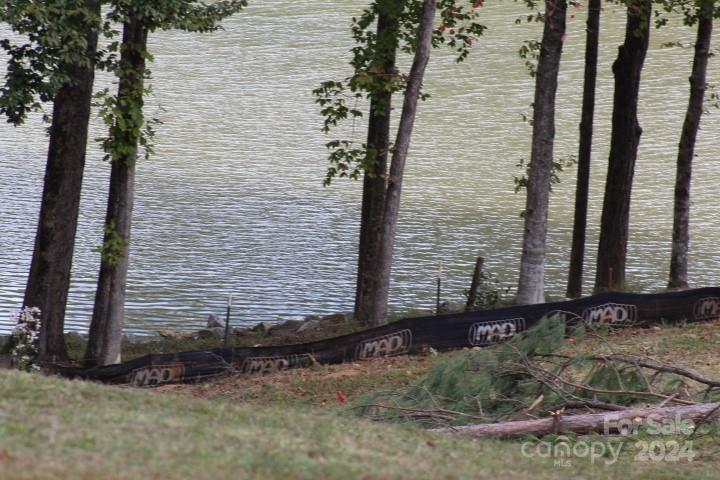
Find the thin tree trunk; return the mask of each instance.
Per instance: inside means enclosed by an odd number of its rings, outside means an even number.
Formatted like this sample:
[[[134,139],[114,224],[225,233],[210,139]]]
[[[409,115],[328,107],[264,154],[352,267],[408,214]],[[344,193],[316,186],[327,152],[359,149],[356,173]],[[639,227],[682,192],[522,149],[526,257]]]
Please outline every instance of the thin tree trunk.
[[[360,234],[358,254],[358,266],[354,314],[357,321],[373,326],[372,312],[374,283],[379,274],[377,259],[386,188],[392,102],[392,91],[385,91],[373,95],[371,100],[368,129],[367,146],[375,152],[375,158],[372,170],[364,174]],[[376,63],[380,68],[380,75],[394,75],[396,68],[397,36],[399,27],[397,17],[393,9],[402,9],[401,2],[396,2],[385,11],[381,11],[378,16],[377,29],[377,37],[382,40],[378,43],[386,48],[378,48]]]
[[[479,438],[515,438],[530,435],[541,436],[549,434],[555,434],[572,432],[584,434],[593,432],[603,434],[619,434],[621,428],[626,429],[646,423],[648,419],[652,419],[656,425],[663,425],[663,421],[691,420],[695,424],[710,421],[716,418],[720,407],[720,403],[710,403],[667,407],[652,406],[648,407],[629,408],[621,411],[568,415],[539,419],[440,428],[431,430],[435,432],[464,434]]]
[[[613,71],[615,79],[611,142],[599,241],[595,287],[595,292],[624,289],[627,246],[629,234],[629,218],[632,184],[638,147],[642,131],[637,118],[637,111],[641,74],[648,46],[651,17],[651,0],[634,0],[628,4],[626,32],[624,44],[620,46],[618,56],[613,65]]]
[[[109,141],[112,166],[105,226],[104,246],[87,351],[85,358],[87,365],[105,365],[119,362],[124,318],[124,312],[134,191],[135,166],[138,149],[139,133],[143,123],[142,109],[143,105],[143,84],[145,73],[145,55],[147,40],[147,31],[140,17],[132,13],[123,28],[118,94],[118,107],[120,120],[112,126]]]
[[[582,294],[582,286],[587,220],[593,129],[599,38],[599,25],[601,4],[601,0],[590,0],[588,7],[588,16],[586,26],[586,38],[585,61],[582,113],[580,128],[578,163],[573,232],[567,290],[566,295],[570,298],[579,298]]]
[[[695,144],[703,109],[703,103],[706,86],[706,76],[713,22],[714,0],[701,0],[695,52],[690,80],[690,96],[679,145],[675,190],[673,230],[671,259],[668,289],[688,289],[687,267],[689,238],[690,193],[692,166]]]
[[[544,302],[544,274],[550,182],[552,170],[555,129],[555,101],[558,75],[565,30],[567,4],[566,0],[546,0],[543,36],[536,78],[534,104],[532,145],[530,167],[528,176],[523,243],[517,300],[518,304],[530,304]]]
[[[97,46],[100,14],[100,3],[96,0],[88,0],[84,6],[94,16],[90,21],[82,14],[78,14],[75,20],[77,28],[87,30],[86,65],[64,64],[59,68],[68,75],[69,81],[59,89],[54,99],[46,170],[38,225],[29,275],[23,302],[23,306],[40,308],[41,314],[41,327],[39,345],[41,357],[51,360],[68,358],[64,338],[64,320],[71,275],[71,270],[86,153],[90,108],[94,77],[94,61]]]
[[[436,9],[436,0],[424,0],[422,20],[419,27],[418,42],[405,93],[402,111],[390,166],[382,226],[378,261],[379,273],[375,284],[374,299],[371,318],[374,324],[386,323],[391,269],[396,228],[399,212],[403,175],[415,119],[418,101],[425,71],[432,47],[433,22]]]
[[[482,282],[483,275],[482,271],[484,262],[484,257],[479,256],[476,261],[468,297],[465,308],[465,311],[468,312],[475,310],[476,306],[475,306],[477,299],[478,291]]]

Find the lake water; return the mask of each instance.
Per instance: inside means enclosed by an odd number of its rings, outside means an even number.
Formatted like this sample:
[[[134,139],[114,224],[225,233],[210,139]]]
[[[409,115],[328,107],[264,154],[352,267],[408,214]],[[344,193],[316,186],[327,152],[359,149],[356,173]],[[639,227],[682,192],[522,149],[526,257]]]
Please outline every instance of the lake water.
[[[360,8],[352,1],[257,2],[226,23],[225,31],[204,35],[165,31],[152,35],[154,92],[145,112],[164,121],[156,137],[157,155],[139,163],[126,312],[128,331],[142,333],[162,328],[194,328],[203,324],[209,313],[221,314],[229,291],[236,295],[232,322],[241,324],[352,310],[361,183],[340,179],[327,189],[321,185],[327,163],[320,115],[310,92],[322,81],[349,75],[350,19]],[[486,269],[498,277],[502,286],[516,285],[521,245],[523,194],[514,194],[513,176],[521,173],[516,163],[529,156],[531,128],[521,117],[532,112],[533,82],[516,53],[524,40],[540,38],[541,24],[516,25],[513,20],[526,13],[521,3],[501,2],[481,9],[488,30],[465,63],[457,65],[447,51],[434,51],[424,88],[433,98],[421,104],[408,163],[392,279],[391,310],[433,308],[437,267],[442,264],[444,300],[461,301],[477,255],[486,257]],[[676,20],[661,30],[653,30],[642,84],[640,114],[643,130],[633,195],[628,267],[629,284],[636,291],[654,291],[665,286],[669,267],[672,197],[678,141],[687,101],[692,48],[661,46],[670,40],[692,44],[695,32]],[[47,141],[38,115],[21,128],[0,124],[0,330],[8,330],[11,314],[20,304],[31,255],[41,193]],[[720,113],[714,110],[703,119],[695,163],[689,276],[693,286],[718,285],[720,220],[717,210],[717,183],[720,171],[716,142]],[[89,149],[67,322],[68,329],[85,330],[91,315],[109,169],[95,143]],[[611,66],[624,33],[624,11],[609,8],[602,17],[603,28],[590,208],[586,292],[591,288],[609,142],[612,89]],[[585,8],[569,21],[558,96],[556,155],[576,155],[583,69]],[[547,261],[547,294],[558,297],[564,294],[571,234],[575,169],[563,172],[552,196]],[[363,142],[365,125],[360,121],[337,134]],[[718,82],[718,63],[712,60],[709,83]],[[100,122],[94,119],[92,137],[103,135]],[[98,85],[109,85],[111,79],[100,77]]]

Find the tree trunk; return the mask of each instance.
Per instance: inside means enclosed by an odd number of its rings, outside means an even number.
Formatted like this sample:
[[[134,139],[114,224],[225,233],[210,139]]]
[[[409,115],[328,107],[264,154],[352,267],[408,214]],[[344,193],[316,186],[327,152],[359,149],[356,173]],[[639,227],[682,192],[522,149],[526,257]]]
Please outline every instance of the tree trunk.
[[[375,158],[371,171],[366,171],[364,176],[360,234],[358,254],[358,265],[354,315],[356,320],[371,326],[376,326],[371,315],[374,299],[372,295],[375,281],[379,275],[377,259],[386,188],[392,102],[392,92],[387,90],[373,94],[371,98],[367,142],[367,147],[374,152]],[[379,74],[394,75],[396,68],[397,37],[399,26],[395,11],[381,11],[378,16],[377,35],[379,42],[375,64],[380,70]],[[399,3],[391,8],[403,8]]]
[[[78,29],[86,30],[88,65],[62,64],[59,68],[68,75],[69,81],[59,89],[54,99],[47,163],[38,225],[29,275],[23,302],[23,306],[40,308],[41,313],[41,326],[39,346],[41,358],[51,360],[68,358],[64,338],[64,319],[70,282],[72,259],[74,247],[87,145],[88,127],[94,77],[94,60],[97,46],[101,3],[96,0],[88,0],[84,6],[95,16],[90,20],[80,13],[73,21]]]
[[[404,100],[390,167],[382,223],[378,261],[379,274],[374,285],[372,313],[371,317],[373,324],[386,323],[391,269],[396,228],[399,212],[403,174],[415,119],[418,101],[425,71],[432,47],[433,22],[436,9],[436,0],[424,0],[423,12],[418,34],[418,41],[404,96]]]
[[[699,404],[665,407],[658,406],[631,408],[621,411],[571,415],[529,420],[439,428],[430,431],[448,433],[460,433],[479,438],[516,438],[528,435],[541,436],[549,434],[555,434],[573,432],[582,434],[595,432],[602,434],[612,434],[625,433],[641,424],[648,424],[647,420],[652,419],[655,425],[663,425],[663,420],[670,420],[674,422],[679,419],[692,421],[696,424],[712,420],[717,417],[720,407],[720,403]],[[691,425],[678,424],[674,426],[678,428],[685,428]]]
[[[642,131],[637,118],[637,111],[641,74],[648,46],[651,17],[651,0],[634,0],[628,4],[626,31],[624,44],[620,46],[618,56],[613,65],[615,81],[610,152],[601,224],[597,261],[595,292],[624,289],[626,256],[629,231],[629,214],[633,176],[638,147]]]
[[[536,78],[534,103],[532,148],[528,178],[523,243],[517,300],[518,304],[530,304],[544,302],[544,271],[549,198],[553,159],[553,151],[555,131],[555,101],[560,60],[564,38],[567,4],[566,0],[546,0],[543,36]]]
[[[689,244],[689,226],[691,177],[695,143],[703,109],[703,103],[706,86],[706,74],[709,55],[713,21],[714,0],[701,0],[694,59],[690,79],[690,96],[679,145],[674,200],[673,232],[669,282],[668,289],[688,289],[687,266],[687,260]]]
[[[118,119],[111,128],[109,140],[106,144],[106,150],[111,158],[111,176],[105,227],[103,252],[88,345],[85,358],[88,365],[105,365],[120,362],[120,352],[124,319],[124,310],[134,192],[135,167],[140,131],[143,125],[143,85],[145,73],[145,54],[147,42],[147,31],[140,17],[131,13],[123,29],[119,75],[118,100]]]
[[[476,259],[476,263],[473,274],[466,304],[465,311],[468,312],[475,310],[476,306],[475,306],[477,299],[478,291],[482,282],[483,275],[482,270],[484,262],[484,258],[480,256]]]
[[[582,283],[584,263],[589,188],[596,84],[599,40],[599,24],[601,4],[600,0],[590,0],[588,7],[588,14],[586,32],[585,66],[582,111],[580,130],[577,179],[575,198],[575,206],[573,232],[567,290],[566,295],[570,298],[579,298],[582,294]]]

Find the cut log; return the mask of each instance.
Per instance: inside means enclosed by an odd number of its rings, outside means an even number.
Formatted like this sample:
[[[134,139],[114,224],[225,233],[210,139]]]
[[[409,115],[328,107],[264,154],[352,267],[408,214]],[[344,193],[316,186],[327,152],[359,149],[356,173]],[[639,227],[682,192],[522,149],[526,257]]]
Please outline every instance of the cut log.
[[[671,425],[677,428],[686,428],[690,424],[690,432],[685,431],[681,432],[687,434],[692,432],[692,425],[688,421],[698,424],[716,419],[720,413],[720,402],[666,407],[648,407],[630,408],[620,411],[585,414],[561,415],[540,419],[448,427],[429,430],[434,432],[457,433],[480,438],[506,438],[521,437],[528,434],[538,436],[554,433],[587,433],[614,434],[635,431],[640,425]],[[679,425],[680,421],[684,421],[683,425]],[[648,419],[655,423],[648,423]]]

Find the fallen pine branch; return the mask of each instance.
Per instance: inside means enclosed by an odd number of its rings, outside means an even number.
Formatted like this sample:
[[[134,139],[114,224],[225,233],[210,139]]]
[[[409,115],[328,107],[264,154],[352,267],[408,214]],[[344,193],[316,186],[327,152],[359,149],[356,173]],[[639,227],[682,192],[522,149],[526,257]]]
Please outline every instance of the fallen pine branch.
[[[720,381],[707,378],[694,371],[687,369],[655,361],[654,360],[626,354],[613,354],[609,355],[594,355],[586,357],[591,360],[607,362],[610,361],[625,363],[645,368],[659,372],[673,373],[690,379],[714,388],[720,388]],[[552,354],[539,354],[538,357],[553,357],[567,359],[573,359],[570,355]]]
[[[623,411],[568,415],[557,415],[552,417],[534,420],[528,420],[438,428],[429,430],[433,432],[452,433],[457,433],[480,438],[510,438],[531,435],[540,436],[553,433],[566,433],[570,432],[581,433],[620,433],[619,428],[632,426],[633,428],[644,423],[649,419],[659,423],[665,420],[675,421],[679,419],[697,422],[705,422],[716,419],[720,411],[720,402],[702,404],[684,405],[668,407],[647,407],[629,408]]]
[[[670,401],[685,405],[692,405],[696,402],[675,398],[677,395],[665,395],[653,392],[638,391],[612,390],[596,388],[581,384],[576,383],[565,379],[549,371],[539,367],[535,367],[537,371],[538,371],[552,379],[574,388],[595,394],[614,395],[619,395],[639,397],[641,396],[657,398],[666,401]]]

